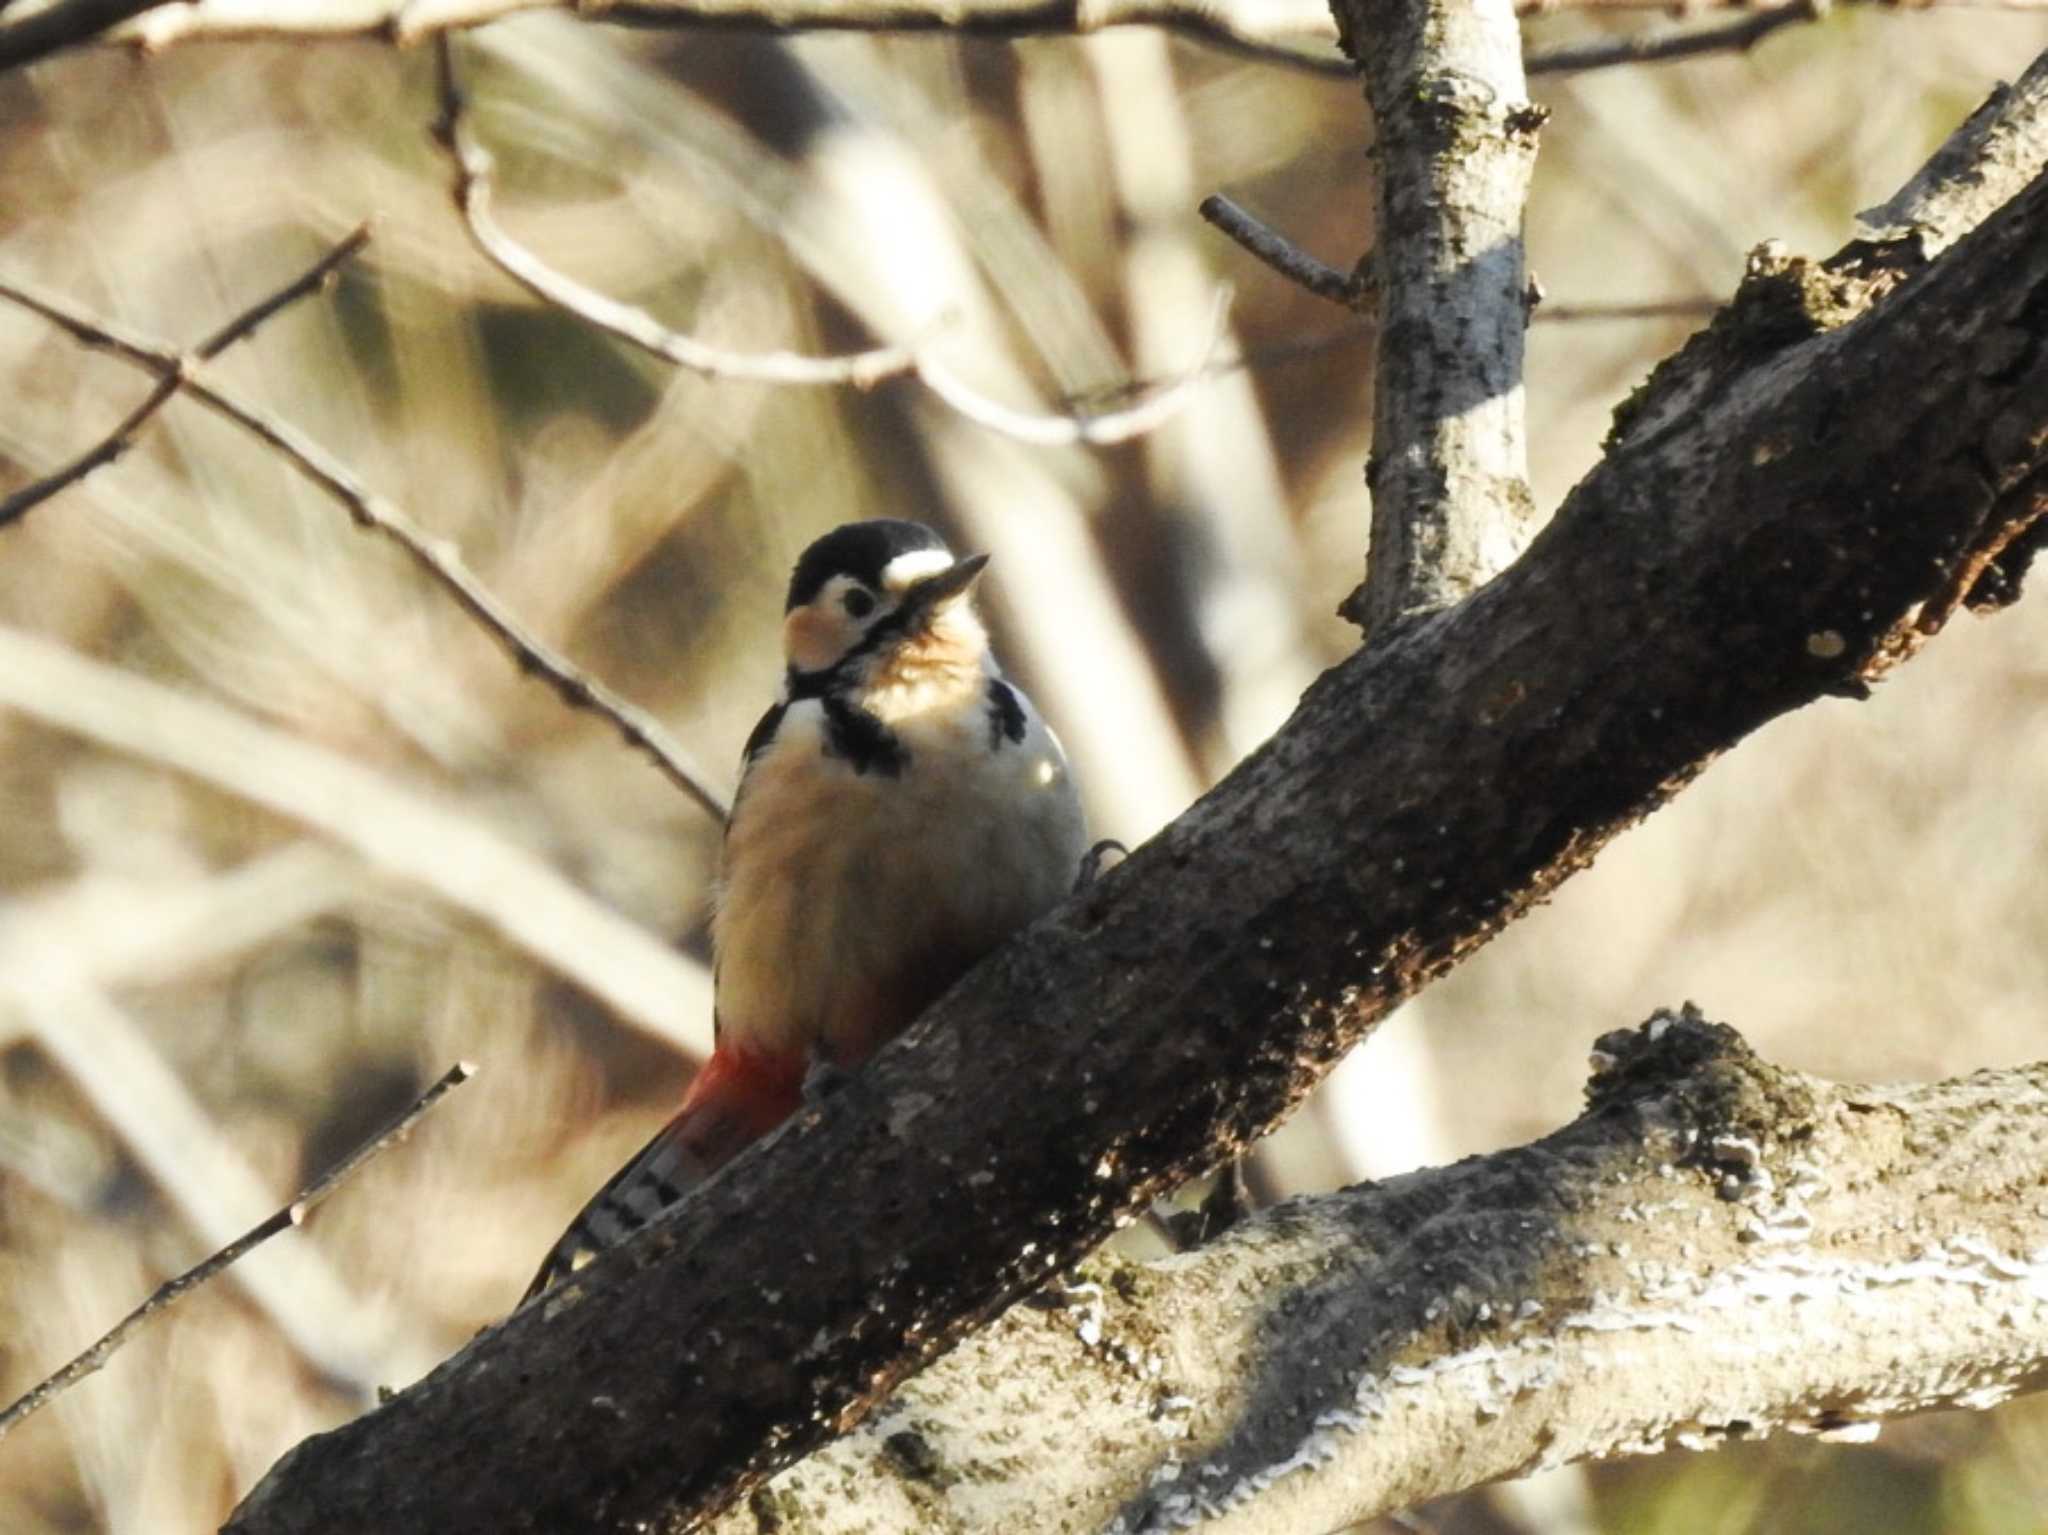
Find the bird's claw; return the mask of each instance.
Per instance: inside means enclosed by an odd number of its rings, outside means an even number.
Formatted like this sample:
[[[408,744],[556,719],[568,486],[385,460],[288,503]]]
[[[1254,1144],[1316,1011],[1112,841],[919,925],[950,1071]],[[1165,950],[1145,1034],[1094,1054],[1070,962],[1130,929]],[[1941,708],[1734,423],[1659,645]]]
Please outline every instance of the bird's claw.
[[[1195,1208],[1178,1211],[1156,1205],[1151,1213],[1153,1227],[1172,1250],[1183,1253],[1203,1247],[1237,1225],[1257,1206],[1245,1174],[1245,1158],[1237,1157],[1218,1170],[1211,1188]]]
[[[816,1044],[810,1050],[805,1073],[800,1090],[802,1099],[807,1105],[816,1106],[842,1089],[851,1078],[851,1073],[834,1059],[829,1052]]]
[[[1089,848],[1081,859],[1074,887],[1076,893],[1091,887],[1103,874],[1130,856],[1128,848],[1116,839],[1102,839]]]

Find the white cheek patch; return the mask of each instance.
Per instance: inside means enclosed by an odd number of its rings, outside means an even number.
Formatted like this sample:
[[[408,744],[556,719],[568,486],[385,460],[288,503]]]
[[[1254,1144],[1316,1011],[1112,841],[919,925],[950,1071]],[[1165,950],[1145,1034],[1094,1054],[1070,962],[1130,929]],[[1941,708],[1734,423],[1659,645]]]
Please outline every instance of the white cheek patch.
[[[900,593],[917,581],[951,568],[956,563],[952,555],[943,549],[926,549],[905,553],[890,561],[882,573],[882,585],[890,591]]]

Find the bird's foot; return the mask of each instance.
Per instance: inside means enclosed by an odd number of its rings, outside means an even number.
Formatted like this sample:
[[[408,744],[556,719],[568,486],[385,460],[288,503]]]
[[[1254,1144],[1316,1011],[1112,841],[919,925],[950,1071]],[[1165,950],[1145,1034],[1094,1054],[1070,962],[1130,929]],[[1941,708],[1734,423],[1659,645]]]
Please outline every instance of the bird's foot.
[[[1217,1171],[1214,1182],[1199,1204],[1190,1210],[1172,1211],[1156,1207],[1151,1214],[1154,1228],[1174,1251],[1183,1252],[1199,1249],[1231,1229],[1257,1206],[1246,1179],[1244,1158],[1239,1156]]]
[[[800,1088],[802,1100],[808,1105],[816,1106],[842,1089],[851,1079],[852,1073],[844,1067],[822,1046],[814,1045],[810,1048],[805,1074]]]
[[[1091,846],[1082,857],[1074,886],[1077,893],[1090,887],[1104,874],[1130,856],[1128,848],[1114,839],[1104,839]]]
[[[1199,1242],[1207,1243],[1237,1225],[1256,1208],[1256,1201],[1246,1177],[1246,1156],[1233,1157],[1217,1174],[1210,1190],[1198,1208],[1202,1223]]]

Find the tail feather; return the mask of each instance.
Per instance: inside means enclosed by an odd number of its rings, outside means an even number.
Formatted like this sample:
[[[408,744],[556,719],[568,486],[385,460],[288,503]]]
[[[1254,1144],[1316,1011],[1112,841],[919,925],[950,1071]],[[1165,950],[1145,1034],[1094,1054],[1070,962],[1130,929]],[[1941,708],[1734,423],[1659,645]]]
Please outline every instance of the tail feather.
[[[577,1271],[600,1253],[631,1235],[788,1117],[801,1101],[803,1063],[717,1049],[692,1081],[679,1112],[595,1194],[546,1257],[521,1304]]]

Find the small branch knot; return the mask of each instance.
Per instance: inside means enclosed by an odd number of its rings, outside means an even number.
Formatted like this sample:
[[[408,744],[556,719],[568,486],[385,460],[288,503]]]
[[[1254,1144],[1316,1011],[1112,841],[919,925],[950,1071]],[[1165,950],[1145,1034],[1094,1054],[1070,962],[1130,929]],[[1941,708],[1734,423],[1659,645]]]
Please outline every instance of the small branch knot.
[[[1637,1028],[1611,1031],[1596,1040],[1592,1056],[1593,1073],[1587,1084],[1587,1107],[1594,1110],[1608,1104],[1634,1101],[1684,1085],[1698,1075],[1721,1064],[1741,1066],[1756,1059],[1738,1033],[1727,1025],[1710,1022],[1696,1004],[1687,1001],[1676,1011],[1661,1008]]]
[[[1639,1112],[1680,1136],[1688,1161],[1714,1161],[1713,1148],[1737,1143],[1760,1147],[1807,1138],[1818,1114],[1814,1089],[1802,1075],[1772,1067],[1760,1059],[1732,1027],[1711,1021],[1690,1001],[1676,1011],[1661,1009],[1636,1029],[1610,1032],[1596,1042],[1587,1093],[1588,1111]]]

